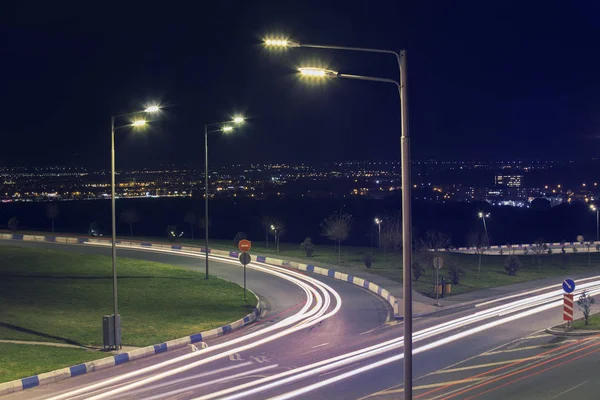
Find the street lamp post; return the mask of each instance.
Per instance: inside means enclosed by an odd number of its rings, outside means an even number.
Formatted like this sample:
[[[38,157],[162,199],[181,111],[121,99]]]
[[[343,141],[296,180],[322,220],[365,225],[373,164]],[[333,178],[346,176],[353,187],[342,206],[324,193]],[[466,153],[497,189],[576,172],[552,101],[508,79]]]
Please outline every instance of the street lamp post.
[[[273,225],[271,225],[271,229],[274,233],[276,244],[276,252],[279,253],[279,241],[278,232],[277,228]]]
[[[205,218],[204,222],[205,228],[205,279],[209,279],[209,244],[208,240],[209,228],[209,213],[208,209],[209,195],[209,180],[208,157],[208,133],[218,132],[227,133],[233,131],[234,127],[233,124],[239,124],[244,122],[244,118],[239,116],[232,119],[233,120],[217,123],[205,124],[204,134],[205,154]],[[209,127],[220,126],[220,129],[210,130],[209,132]]]
[[[597,226],[597,231],[596,242],[600,242],[600,208],[595,205],[590,205],[590,208],[591,210],[596,212]]]
[[[299,71],[304,75],[314,77],[343,78],[372,81],[392,84],[397,87],[400,99],[401,129],[401,159],[402,169],[401,174],[402,188],[403,277],[404,341],[404,399],[412,399],[412,279],[411,275],[412,257],[412,232],[411,209],[411,174],[410,145],[408,119],[407,73],[406,56],[406,51],[403,50],[399,52],[389,50],[340,46],[305,44],[286,39],[265,39],[265,45],[270,47],[289,48],[301,47],[336,50],[342,50],[395,55],[399,69],[399,82],[389,79],[343,74],[328,70],[320,70],[316,68],[304,68]]]
[[[147,121],[143,119],[139,119],[135,120],[130,124],[115,127],[115,119],[122,117],[139,115],[141,114],[159,112],[159,106],[148,106],[145,110],[136,112],[111,116],[111,207],[112,213],[111,217],[112,223],[112,243],[111,247],[112,257],[113,291],[113,336],[115,349],[121,349],[120,334],[120,322],[118,318],[117,274],[116,259],[116,215],[115,164],[115,130],[127,127],[140,127],[146,125]]]
[[[481,218],[483,222],[484,229],[486,237],[487,246],[489,247],[490,244],[489,239],[486,222],[486,218],[490,218],[490,214],[488,213],[479,212],[478,214],[479,218]]]
[[[381,226],[382,220],[378,218],[375,218],[374,222],[378,227],[378,247],[381,248]]]

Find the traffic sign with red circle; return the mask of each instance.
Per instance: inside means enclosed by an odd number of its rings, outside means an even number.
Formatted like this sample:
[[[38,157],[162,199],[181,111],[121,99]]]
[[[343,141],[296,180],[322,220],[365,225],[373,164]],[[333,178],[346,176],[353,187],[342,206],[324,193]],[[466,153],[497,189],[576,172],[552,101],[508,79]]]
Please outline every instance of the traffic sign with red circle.
[[[238,242],[238,249],[242,252],[248,252],[251,248],[251,242],[248,240],[244,239]]]

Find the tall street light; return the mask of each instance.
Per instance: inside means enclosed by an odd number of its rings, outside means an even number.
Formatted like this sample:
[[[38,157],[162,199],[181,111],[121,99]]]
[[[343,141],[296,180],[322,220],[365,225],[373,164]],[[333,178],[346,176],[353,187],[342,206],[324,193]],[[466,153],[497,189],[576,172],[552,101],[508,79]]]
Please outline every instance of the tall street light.
[[[489,239],[486,222],[486,218],[488,218],[490,217],[490,213],[486,213],[480,212],[478,214],[479,218],[481,218],[483,222],[484,229],[486,237],[487,245],[488,247],[490,244]]]
[[[381,248],[381,226],[382,220],[378,218],[375,218],[374,222],[378,227],[378,247]]]
[[[208,237],[209,231],[208,227],[209,215],[208,209],[209,193],[209,181],[208,158],[208,133],[218,132],[225,133],[233,132],[235,124],[236,126],[244,122],[244,118],[240,116],[236,116],[232,120],[216,123],[205,124],[204,134],[205,150],[205,218],[204,222],[205,228],[205,279],[209,279],[209,248]],[[210,130],[208,128],[219,127],[218,129]]]
[[[596,212],[597,222],[597,233],[596,242],[599,242],[600,240],[600,208],[595,205],[590,205],[590,210]]]
[[[138,128],[147,125],[146,119],[136,119],[131,123],[115,127],[115,119],[128,116],[133,117],[147,113],[154,113],[159,111],[159,106],[153,105],[141,111],[111,116],[111,193],[112,223],[112,262],[113,284],[113,336],[115,349],[121,349],[120,320],[118,317],[117,279],[116,256],[116,211],[115,174],[115,130],[128,127]]]
[[[408,118],[407,73],[406,51],[402,50],[398,52],[390,50],[313,44],[303,44],[288,39],[268,38],[263,43],[268,47],[275,48],[295,48],[299,47],[336,50],[342,50],[393,55],[396,59],[399,69],[399,82],[394,80],[381,78],[343,74],[334,71],[315,68],[303,68],[299,71],[306,76],[316,78],[342,78],[371,81],[394,84],[397,88],[400,98],[401,129],[402,199],[403,266],[404,326],[404,399],[412,399],[412,278],[411,274],[412,256],[411,188],[411,172],[410,149]]]
[[[276,242],[276,250],[278,254],[279,252],[279,240],[278,231],[275,225],[271,225],[271,229],[274,233],[275,238]]]

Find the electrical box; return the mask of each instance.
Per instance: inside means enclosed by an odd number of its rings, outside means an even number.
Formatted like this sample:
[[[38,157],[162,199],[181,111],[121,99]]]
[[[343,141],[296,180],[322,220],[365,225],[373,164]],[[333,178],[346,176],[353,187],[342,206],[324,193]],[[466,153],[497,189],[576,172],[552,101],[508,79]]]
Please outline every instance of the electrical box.
[[[102,317],[103,333],[103,341],[104,349],[110,348],[115,349],[119,349],[121,342],[121,333],[120,316],[119,314],[115,320],[114,313],[110,315],[105,315]],[[115,331],[116,335],[117,340],[115,340]]]

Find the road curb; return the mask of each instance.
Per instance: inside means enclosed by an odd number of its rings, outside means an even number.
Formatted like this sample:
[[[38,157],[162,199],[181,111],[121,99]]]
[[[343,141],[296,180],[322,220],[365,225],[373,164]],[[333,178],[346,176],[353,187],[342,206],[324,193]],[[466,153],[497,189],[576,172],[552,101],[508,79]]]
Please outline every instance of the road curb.
[[[370,281],[331,269],[323,268],[315,265],[283,260],[267,256],[255,255],[251,255],[251,260],[255,262],[291,268],[324,276],[350,283],[368,290],[383,298],[393,308],[394,318],[399,318],[399,301],[388,290]],[[55,236],[0,233],[0,239],[10,240],[47,242],[69,244],[111,244],[111,239],[100,238],[96,237],[72,236]],[[205,248],[195,246],[176,244],[152,243],[143,241],[117,240],[117,245],[150,249],[152,248],[176,251],[206,254]],[[208,248],[208,253],[210,254],[232,259],[236,259],[240,256],[238,251],[227,251]]]
[[[159,344],[153,345],[93,361],[72,366],[0,384],[0,396],[27,389],[48,384],[95,371],[97,371],[156,354],[183,347],[209,339],[220,336],[247,325],[255,321],[261,313],[260,304],[260,300],[253,312],[234,322],[209,331],[193,334],[185,337],[164,342]]]
[[[554,327],[546,328],[545,332],[556,336],[571,337],[580,337],[600,335],[600,330],[575,331],[564,331],[555,329],[559,326]]]
[[[59,381],[69,378],[104,369],[156,354],[179,348],[223,335],[232,331],[243,327],[255,321],[261,313],[260,299],[251,314],[229,324],[204,332],[197,333],[180,338],[118,354],[97,360],[76,365],[0,384],[0,396]],[[41,241],[63,243],[85,243],[89,241],[84,238],[58,237],[52,236],[50,241],[48,236],[0,234],[0,239],[32,241]]]

